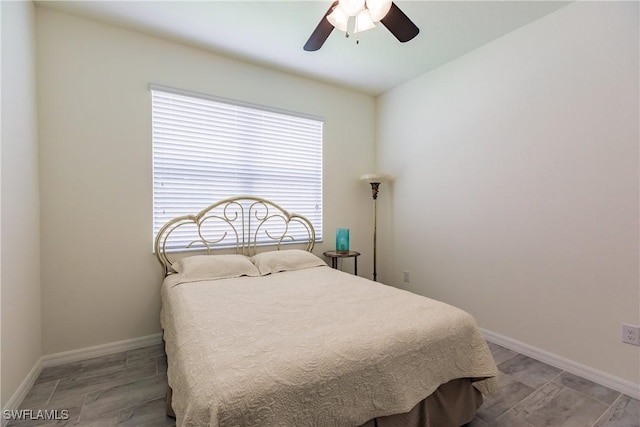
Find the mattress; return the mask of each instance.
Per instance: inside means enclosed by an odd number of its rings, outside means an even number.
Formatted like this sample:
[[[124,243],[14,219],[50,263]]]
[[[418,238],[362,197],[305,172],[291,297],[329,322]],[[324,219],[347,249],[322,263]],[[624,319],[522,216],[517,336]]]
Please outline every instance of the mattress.
[[[409,412],[442,385],[456,379],[467,378],[481,393],[490,394],[495,386],[498,370],[472,315],[450,305],[323,266],[276,273],[258,277],[242,277],[209,281],[184,281],[177,275],[168,276],[163,283],[161,319],[168,359],[168,380],[173,392],[173,404],[178,426],[292,426],[359,426],[374,418]]]

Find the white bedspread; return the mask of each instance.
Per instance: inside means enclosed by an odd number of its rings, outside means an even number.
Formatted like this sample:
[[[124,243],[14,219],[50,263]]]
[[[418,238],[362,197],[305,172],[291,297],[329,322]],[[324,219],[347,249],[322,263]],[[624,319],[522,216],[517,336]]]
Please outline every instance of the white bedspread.
[[[485,395],[492,392],[498,370],[472,315],[449,305],[325,267],[317,267],[263,276],[177,284],[179,276],[170,276],[163,282],[161,318],[169,364],[168,379],[173,391],[173,406],[180,426],[357,426],[375,417],[406,412],[444,383],[457,378],[490,378],[474,383]]]

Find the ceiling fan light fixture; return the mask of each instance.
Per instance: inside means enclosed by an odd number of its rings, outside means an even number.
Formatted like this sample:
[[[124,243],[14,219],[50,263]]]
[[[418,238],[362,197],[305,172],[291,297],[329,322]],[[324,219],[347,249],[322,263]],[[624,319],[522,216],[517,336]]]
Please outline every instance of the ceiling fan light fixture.
[[[316,51],[322,47],[334,28],[344,32],[349,38],[348,26],[352,15],[356,18],[354,32],[359,32],[375,27],[375,23],[380,22],[390,31],[397,40],[403,43],[413,39],[418,35],[419,29],[411,20],[392,0],[333,0],[331,5],[303,47],[305,51]],[[356,39],[356,44],[360,41]]]
[[[366,0],[366,8],[370,11],[371,17],[373,22],[378,22],[384,18],[388,13],[391,8],[392,4],[392,0]]]
[[[333,10],[326,18],[334,27],[344,32],[347,32],[349,16],[345,14],[341,7],[338,4]]]
[[[355,18],[355,22],[354,33],[358,33],[364,31],[375,28],[375,24],[368,9],[365,8],[358,13]]]

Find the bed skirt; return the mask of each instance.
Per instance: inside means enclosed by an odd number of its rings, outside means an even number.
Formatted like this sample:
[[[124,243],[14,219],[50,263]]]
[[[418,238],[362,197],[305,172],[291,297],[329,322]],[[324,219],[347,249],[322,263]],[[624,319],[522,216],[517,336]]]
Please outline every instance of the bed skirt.
[[[441,385],[433,394],[419,402],[410,412],[375,418],[362,425],[361,427],[459,427],[471,422],[474,418],[477,410],[482,404],[483,400],[482,395],[472,384],[471,379],[457,379]]]
[[[456,379],[442,385],[432,394],[418,403],[410,412],[375,418],[359,427],[459,427],[471,422],[474,418],[477,410],[482,404],[483,400],[482,395],[472,384],[472,380],[464,378]],[[168,386],[166,398],[166,412],[168,416],[175,418],[175,414],[171,406],[172,390]]]

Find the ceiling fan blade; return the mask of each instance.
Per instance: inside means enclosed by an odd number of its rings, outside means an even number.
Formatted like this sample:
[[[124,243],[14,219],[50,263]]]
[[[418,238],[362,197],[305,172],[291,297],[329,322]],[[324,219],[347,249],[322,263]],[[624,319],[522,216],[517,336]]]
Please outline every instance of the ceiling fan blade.
[[[327,15],[329,15],[337,5],[339,1],[335,0],[332,4],[323,17],[313,32],[304,46],[304,51],[315,51],[321,48],[324,43],[334,28],[332,24],[327,20]]]
[[[391,8],[385,17],[380,22],[401,42],[406,42],[418,35],[419,29],[395,3],[392,3]]]

